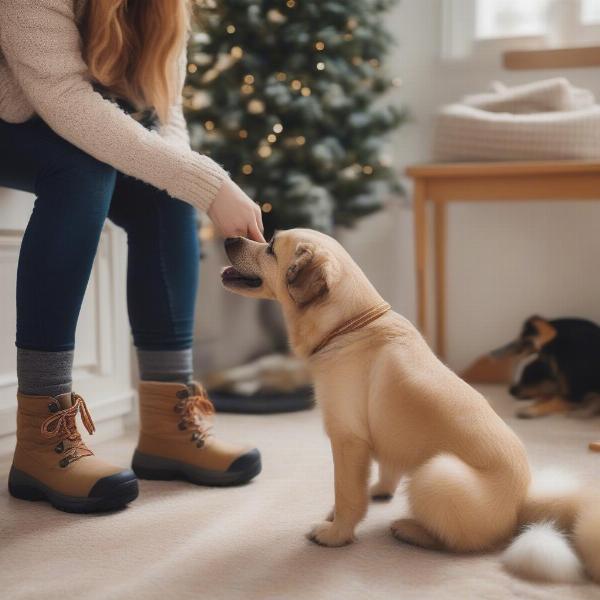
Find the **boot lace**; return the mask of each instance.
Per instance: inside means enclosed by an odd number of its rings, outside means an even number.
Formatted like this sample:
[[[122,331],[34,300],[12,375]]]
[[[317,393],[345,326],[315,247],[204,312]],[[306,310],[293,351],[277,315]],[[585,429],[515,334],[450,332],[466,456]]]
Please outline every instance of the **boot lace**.
[[[210,418],[215,412],[214,406],[208,397],[206,391],[202,388],[197,388],[195,393],[191,393],[187,390],[182,390],[177,393],[178,401],[175,405],[174,409],[176,413],[180,415],[180,420],[177,427],[181,430],[191,430],[192,434],[190,440],[196,443],[197,448],[202,448],[205,444],[207,439],[212,435],[213,426]]]
[[[83,423],[87,431],[92,435],[96,429],[84,399],[76,394],[72,394],[73,402],[71,407],[55,413],[46,418],[41,425],[41,435],[46,438],[58,438],[58,443],[54,450],[63,456],[59,463],[61,467],[65,467],[69,464],[85,456],[90,456],[94,453],[86,446],[76,426],[76,417],[79,411]]]

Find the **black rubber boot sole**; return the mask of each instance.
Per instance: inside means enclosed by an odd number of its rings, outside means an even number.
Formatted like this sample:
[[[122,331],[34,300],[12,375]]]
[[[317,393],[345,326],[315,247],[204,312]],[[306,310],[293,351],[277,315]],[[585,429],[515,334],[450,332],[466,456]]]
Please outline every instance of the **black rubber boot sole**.
[[[32,501],[47,501],[55,508],[66,512],[77,513],[88,513],[109,511],[119,509],[136,499],[139,493],[137,480],[133,473],[118,473],[120,481],[114,485],[103,495],[95,497],[79,497],[60,494],[24,472],[17,469],[13,466],[10,471],[8,485],[10,494],[16,498]]]
[[[199,468],[189,464],[170,459],[142,453],[136,450],[132,462],[132,469],[140,479],[169,481],[174,480],[184,480],[197,485],[215,487],[235,486],[244,484],[248,482],[260,473],[262,467],[260,453],[256,450],[252,450],[234,461],[228,470],[223,472]]]

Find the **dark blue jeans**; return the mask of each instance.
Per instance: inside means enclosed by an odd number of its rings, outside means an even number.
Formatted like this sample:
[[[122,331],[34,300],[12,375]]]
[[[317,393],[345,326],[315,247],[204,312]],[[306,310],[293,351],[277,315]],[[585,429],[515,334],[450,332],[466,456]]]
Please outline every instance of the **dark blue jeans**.
[[[56,134],[41,120],[36,118],[22,124],[10,124],[0,120],[0,185],[35,193],[36,201],[21,246],[17,277],[17,325],[16,344],[19,348],[48,351],[73,350],[76,325],[103,225],[107,217],[127,232],[128,240],[127,296],[129,317],[135,345],[144,350],[177,350],[190,348],[192,344],[194,309],[198,281],[199,253],[195,208],[145,183],[124,175],[80,150]]]

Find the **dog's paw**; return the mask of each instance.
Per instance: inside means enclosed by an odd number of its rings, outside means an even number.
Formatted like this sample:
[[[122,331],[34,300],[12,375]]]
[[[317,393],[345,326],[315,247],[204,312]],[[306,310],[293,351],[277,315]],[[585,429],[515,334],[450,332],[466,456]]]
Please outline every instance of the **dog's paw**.
[[[527,408],[523,408],[516,411],[516,417],[522,419],[529,419],[536,418],[538,415],[533,412],[530,407],[525,407]]]
[[[332,522],[327,521],[313,527],[306,537],[311,541],[317,544],[328,547],[338,547],[350,544],[355,540],[353,534],[342,530]]]
[[[372,500],[378,502],[386,502],[391,500],[394,496],[394,492],[389,490],[389,489],[379,482],[371,486],[369,493]]]
[[[400,541],[409,544],[429,549],[439,549],[441,546],[440,542],[425,530],[423,526],[413,519],[409,518],[405,518],[394,521],[391,525],[391,531],[393,536]]]
[[[580,419],[578,420],[587,419],[596,416],[597,413],[593,411],[586,407],[579,408],[573,409],[566,413],[567,418]]]

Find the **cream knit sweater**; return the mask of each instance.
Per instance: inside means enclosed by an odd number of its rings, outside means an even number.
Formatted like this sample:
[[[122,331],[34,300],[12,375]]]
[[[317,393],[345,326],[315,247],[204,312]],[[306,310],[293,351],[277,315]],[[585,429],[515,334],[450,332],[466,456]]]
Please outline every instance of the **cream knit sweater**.
[[[120,171],[166,191],[172,196],[207,211],[227,174],[216,162],[191,150],[180,101],[172,107],[169,122],[162,125],[158,131],[149,131],[113,103],[95,92],[89,80],[88,71],[81,54],[78,21],[82,16],[86,0],[0,0],[0,119],[14,123],[24,122],[36,113],[59,135],[88,154]],[[186,62],[182,55],[179,84],[183,86]]]

